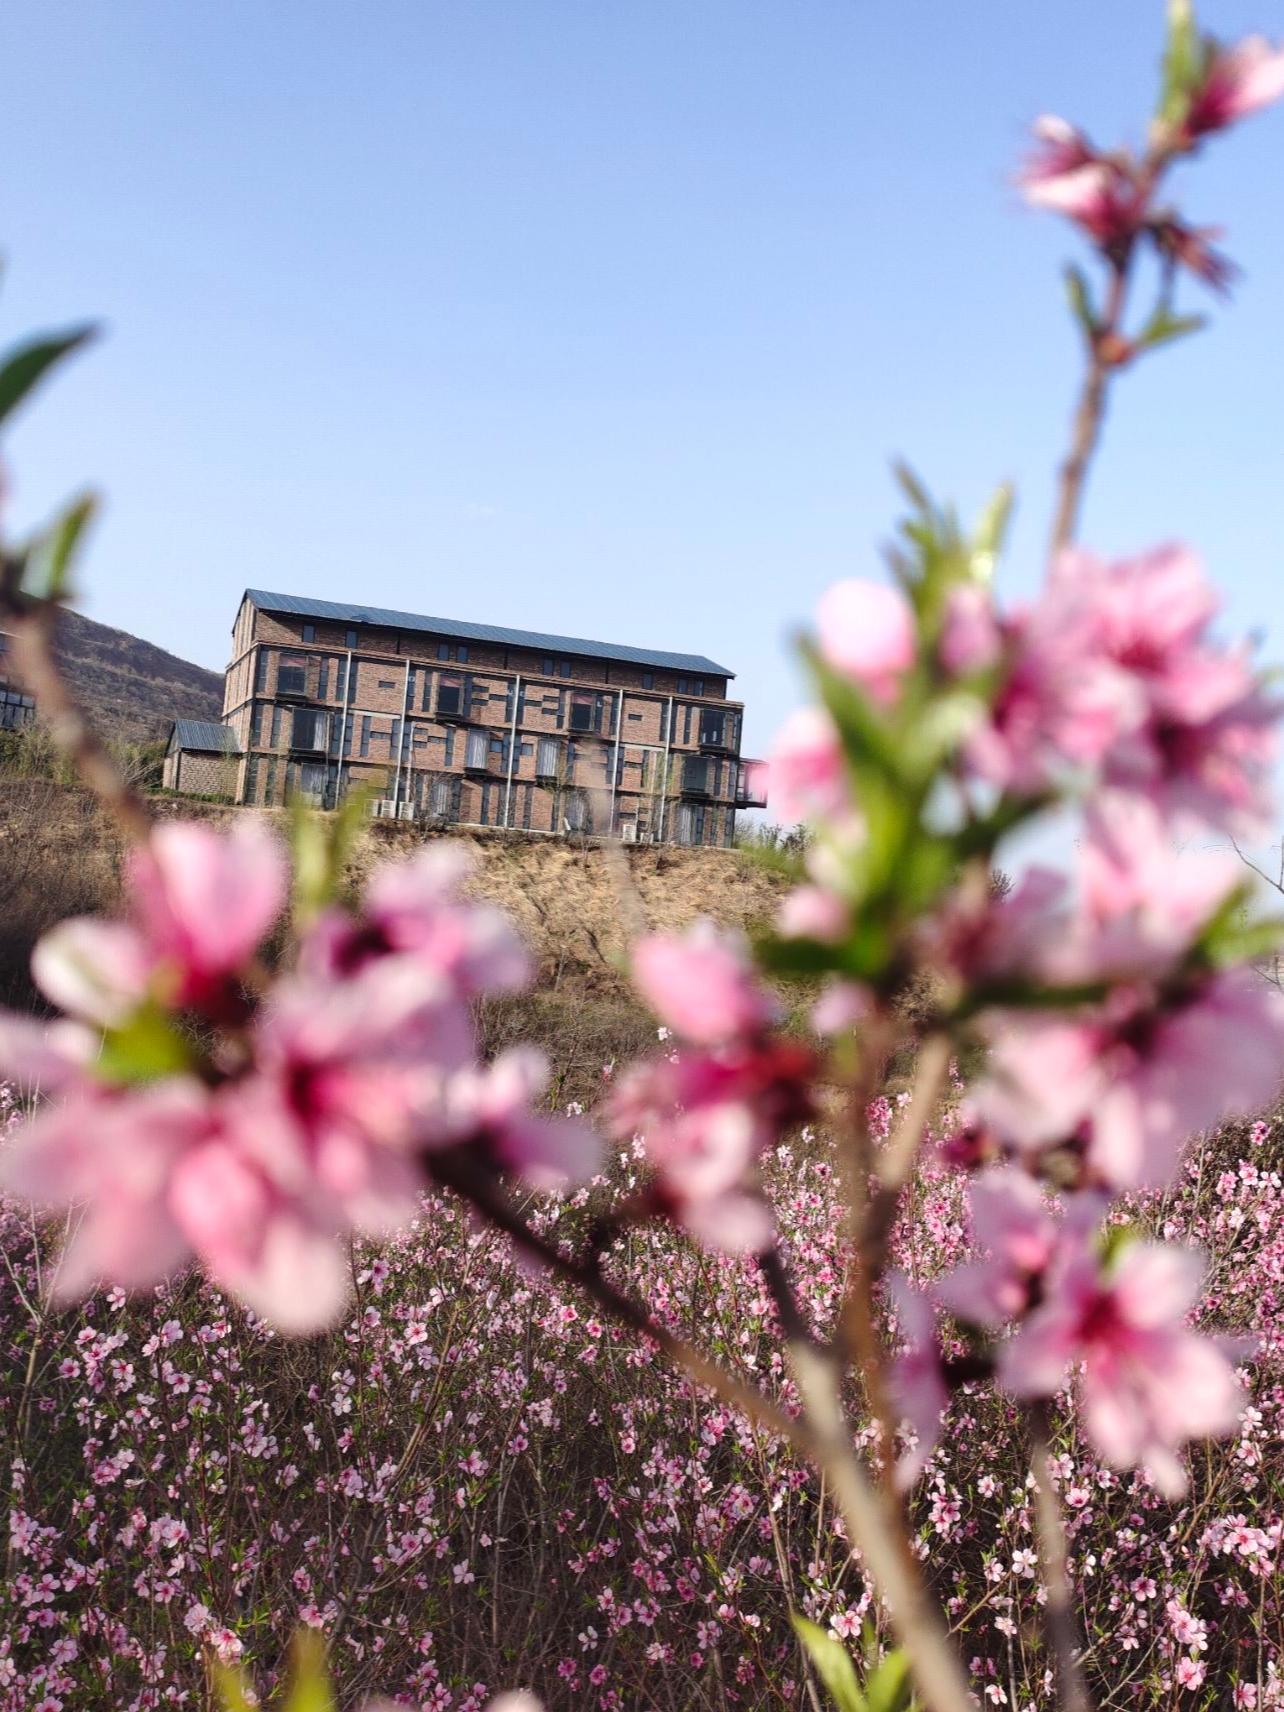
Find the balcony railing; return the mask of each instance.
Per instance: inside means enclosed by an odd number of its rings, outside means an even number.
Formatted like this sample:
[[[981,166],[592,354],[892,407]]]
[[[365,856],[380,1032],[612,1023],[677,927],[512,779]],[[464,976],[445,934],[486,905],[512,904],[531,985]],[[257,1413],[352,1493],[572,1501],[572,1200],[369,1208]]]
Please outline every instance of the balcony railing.
[[[765,762],[754,760],[742,762],[737,771],[736,788],[736,808],[762,808],[767,806],[767,767]]]

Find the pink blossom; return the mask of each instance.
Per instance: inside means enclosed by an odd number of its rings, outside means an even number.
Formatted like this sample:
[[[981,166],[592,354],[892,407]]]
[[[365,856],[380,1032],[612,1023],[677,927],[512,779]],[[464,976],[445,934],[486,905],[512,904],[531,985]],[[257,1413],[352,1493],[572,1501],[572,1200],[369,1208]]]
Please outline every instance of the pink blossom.
[[[671,935],[651,935],[636,942],[632,952],[633,975],[639,991],[662,1020],[690,1042],[713,1045],[760,1031],[778,1015],[778,1004],[759,985],[744,942],[738,936],[719,933],[710,921],[698,921],[682,939]]]
[[[777,737],[767,764],[771,796],[774,808],[786,822],[826,822],[850,819],[855,813],[845,758],[837,730],[828,714],[821,708],[808,707],[795,710],[786,720]]]
[[[780,906],[777,916],[777,930],[783,937],[805,937],[824,943],[838,943],[849,933],[851,928],[851,908],[835,893],[814,885],[804,885],[791,891]]]
[[[41,937],[32,955],[32,975],[45,996],[70,1015],[105,1029],[123,1025],[146,997],[154,965],[154,956],[138,932],[129,924],[83,917],[65,919]]]
[[[156,827],[147,845],[133,854],[129,869],[129,899],[151,959],[165,970],[175,1003],[200,1003],[250,960],[278,917],[286,898],[287,874],[285,854],[278,842],[258,819],[243,816],[224,834],[196,823],[176,822]]]
[[[537,1116],[530,1110],[546,1087],[549,1069],[544,1053],[528,1045],[504,1052],[490,1065],[457,1072],[448,1086],[446,1131],[473,1146],[484,1147],[503,1168],[513,1170],[535,1189],[556,1189],[592,1176],[601,1163],[601,1145],[594,1131],[585,1123],[557,1115]]]
[[[1194,97],[1181,126],[1181,137],[1190,143],[1269,106],[1284,95],[1284,47],[1276,49],[1261,35],[1248,38],[1231,49],[1218,45],[1211,54],[1202,86]]]
[[[619,1137],[643,1136],[648,1160],[656,1169],[656,1202],[704,1244],[733,1252],[764,1248],[771,1238],[771,1218],[752,1186],[751,1173],[762,1153],[788,1128],[812,1115],[807,1082],[814,1066],[810,1052],[789,1042],[767,1042],[727,1047],[716,1053],[685,1053],[631,1066],[614,1089],[607,1113],[609,1126]]]
[[[1128,242],[1137,231],[1145,213],[1146,195],[1121,160],[1097,154],[1084,135],[1061,118],[1044,115],[1032,128],[1038,144],[1017,177],[1026,200],[1033,206],[1059,213],[1077,223],[1095,242],[1108,249]]]
[[[1278,1089],[1284,1058],[1284,1000],[1249,970],[1232,969],[1199,976],[1161,1000],[1147,985],[1118,988],[1097,1014],[1081,1019],[1030,1015],[1005,1022],[993,1051],[989,1072],[976,1094],[977,1114],[1016,1145],[1036,1150],[1072,1141],[1085,1143],[1087,1159],[1098,1179],[1115,1187],[1159,1186],[1171,1178],[1184,1139],[1227,1116],[1261,1110]]]
[[[1198,1291],[1204,1267],[1195,1252],[1159,1244],[1130,1243],[1106,1270],[1087,1246],[1072,1250],[1049,1280],[1044,1300],[1001,1352],[999,1374],[1006,1388],[1021,1397],[1051,1396],[1063,1385],[1072,1364],[1081,1364],[1080,1392],[1085,1429],[1106,1461],[1117,1469],[1144,1465],[1162,1492],[1176,1496],[1185,1489],[1185,1474],[1175,1454],[1187,1439],[1231,1431],[1244,1402],[1231,1365],[1214,1343],[1186,1329],[1184,1318]]]
[[[996,1330],[1024,1311],[1056,1251],[1061,1230],[1038,1185],[1026,1172],[1010,1168],[995,1168],[982,1173],[973,1180],[969,1188],[970,1228],[973,1245],[986,1252],[986,1257],[964,1262],[936,1282],[933,1295],[948,1311],[976,1325]]]
[[[1002,637],[990,589],[974,582],[951,585],[946,596],[942,628],[938,649],[941,665],[953,676],[966,676],[988,669],[997,663],[1001,651]]]
[[[1186,268],[1215,290],[1224,294],[1228,291],[1239,270],[1225,254],[1213,247],[1212,241],[1223,234],[1218,227],[1193,227],[1172,216],[1150,222],[1149,232],[1160,253],[1170,261]]]
[[[331,910],[316,923],[303,948],[300,965],[307,974],[344,975],[380,957],[400,955],[414,958],[449,982],[461,996],[471,998],[487,992],[516,992],[526,985],[532,973],[529,956],[507,918],[492,906],[460,899],[457,892],[474,864],[460,845],[442,842],[424,847],[411,858],[383,863],[372,874],[357,919]]]
[[[860,579],[847,579],[831,587],[821,599],[817,610],[818,638],[821,655],[833,668],[852,677],[875,701],[887,703],[895,698],[901,677],[914,663],[916,648],[914,614],[905,596],[897,587]]]

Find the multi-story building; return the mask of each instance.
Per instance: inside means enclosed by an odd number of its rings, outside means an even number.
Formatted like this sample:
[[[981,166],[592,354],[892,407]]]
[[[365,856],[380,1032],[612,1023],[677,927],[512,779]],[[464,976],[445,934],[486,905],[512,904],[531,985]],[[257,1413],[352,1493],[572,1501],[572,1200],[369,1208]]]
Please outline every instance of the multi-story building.
[[[615,835],[625,840],[720,845],[734,840],[737,810],[763,804],[740,748],[743,705],[728,698],[729,669],[705,657],[603,643],[247,589],[237,616],[225,686],[224,722],[231,734],[226,753],[237,756],[237,801],[268,806],[298,797],[331,807],[355,786],[373,792],[374,813],[433,822]]]
[[[8,650],[8,634],[0,631],[0,729],[20,729],[32,723],[35,717],[35,699],[28,695],[20,684],[10,678],[7,660]]]

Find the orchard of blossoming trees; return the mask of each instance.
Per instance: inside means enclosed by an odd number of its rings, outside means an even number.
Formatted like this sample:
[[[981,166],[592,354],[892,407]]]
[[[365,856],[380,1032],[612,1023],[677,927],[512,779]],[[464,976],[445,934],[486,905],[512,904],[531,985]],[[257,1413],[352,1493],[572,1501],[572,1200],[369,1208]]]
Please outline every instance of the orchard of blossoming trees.
[[[524,951],[500,916],[463,898],[461,858],[441,844],[377,873],[359,902],[340,901],[347,818],[296,821],[290,853],[266,824],[151,826],[52,671],[49,638],[88,501],[3,561],[15,657],[58,736],[133,841],[120,920],[67,920],[38,945],[33,971],[60,1019],[0,1021],[0,1063],[9,1080],[3,1334],[12,1505],[0,1706],[255,1704],[298,1626],[324,1637],[340,1692],[435,1708],[533,1704],[687,1706],[974,1706],[1280,1705],[1283,1192],[1267,1112],[1284,1069],[1284,1000],[1258,967],[1276,941],[1233,857],[1178,852],[1193,835],[1267,830],[1278,704],[1243,651],[1213,636],[1216,598],[1191,550],[1171,543],[1107,564],[1073,543],[1085,479],[1117,373],[1195,325],[1173,309],[1181,273],[1223,289],[1231,267],[1164,199],[1168,168],[1284,92],[1284,49],[1210,42],[1177,0],[1147,149],[1104,153],[1064,120],[1043,119],[1021,181],[1030,202],[1068,216],[1092,245],[1102,278],[1069,273],[1087,362],[1042,593],[1025,609],[1003,608],[994,585],[1008,503],[1001,494],[970,537],[907,476],[911,512],[890,585],[848,581],[824,597],[807,657],[819,698],[782,731],[771,764],[776,805],[812,825],[797,885],[755,951],[709,928],[635,944],[632,975],[660,1023],[661,1051],[612,1078],[597,1113],[548,1110],[536,1051],[478,1061],[472,1006],[528,980]],[[1031,869],[1010,890],[994,881],[1013,833],[1067,808],[1081,818],[1074,873]],[[25,345],[0,371],[3,414],[83,335]],[[314,1647],[303,1649],[289,1704],[332,1705]],[[776,996],[800,980],[817,996],[801,1031]],[[1158,257],[1157,302],[1135,316],[1139,258]],[[910,1086],[889,1098],[889,1068],[910,1065]]]

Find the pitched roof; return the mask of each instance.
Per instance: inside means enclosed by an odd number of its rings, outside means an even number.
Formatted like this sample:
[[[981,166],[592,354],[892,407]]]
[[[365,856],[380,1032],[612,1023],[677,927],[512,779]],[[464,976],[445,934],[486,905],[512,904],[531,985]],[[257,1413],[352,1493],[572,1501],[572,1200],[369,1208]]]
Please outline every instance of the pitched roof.
[[[173,748],[191,751],[210,751],[232,754],[242,753],[235,732],[227,724],[179,718],[175,722],[170,744]]]
[[[634,647],[511,628],[413,614],[379,607],[318,600],[249,588],[244,595],[262,610],[307,618],[353,623],[367,623],[389,628],[427,632],[445,637],[524,648],[730,678],[736,674],[705,656]]]

